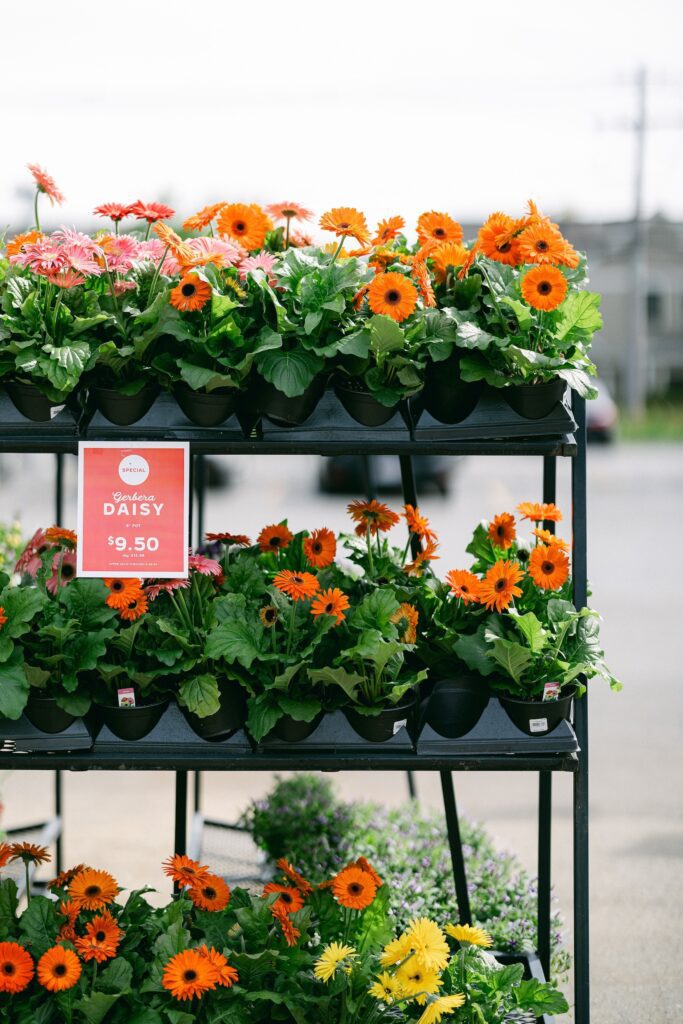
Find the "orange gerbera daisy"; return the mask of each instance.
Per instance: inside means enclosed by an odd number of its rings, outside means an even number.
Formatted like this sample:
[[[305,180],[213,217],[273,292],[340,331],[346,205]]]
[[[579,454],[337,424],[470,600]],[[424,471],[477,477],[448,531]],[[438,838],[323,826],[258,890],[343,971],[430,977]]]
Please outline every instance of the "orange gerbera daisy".
[[[517,225],[513,219],[504,213],[496,212],[491,215],[479,230],[477,242],[479,251],[485,256],[498,262],[511,266],[517,266],[520,261],[518,246],[514,233]]]
[[[251,251],[263,248],[267,233],[273,228],[272,222],[263,209],[258,204],[250,204],[234,203],[224,205],[218,216],[217,227],[220,235],[226,235],[238,241],[246,249]]]
[[[453,242],[449,242],[436,247],[430,254],[433,264],[435,276],[439,283],[445,283],[449,268],[459,268],[465,266],[469,256],[469,252],[463,245]]]
[[[205,206],[201,210],[187,218],[183,223],[183,229],[186,231],[201,231],[211,223],[226,204],[222,202],[217,203]]]
[[[270,907],[277,907],[279,911],[283,910],[288,914],[294,913],[300,910],[304,904],[304,900],[302,892],[296,887],[286,886],[271,881],[264,886],[263,895],[264,898],[272,894],[279,894],[277,898]]]
[[[12,844],[5,842],[0,842],[0,868],[4,867],[13,858],[11,857],[12,851]]]
[[[557,543],[548,545],[540,544],[535,547],[530,554],[528,566],[529,573],[535,584],[543,590],[557,590],[564,584],[568,577],[569,571],[569,560],[566,554]]]
[[[385,245],[396,238],[404,227],[405,222],[402,216],[393,216],[378,223],[376,233],[372,241],[372,245]]]
[[[240,535],[229,532],[212,533],[208,532],[205,535],[207,541],[212,542],[220,542],[227,545],[244,546],[251,546],[251,539],[245,535]]]
[[[181,311],[192,312],[202,309],[211,298],[212,290],[210,284],[192,273],[185,275],[171,292],[169,300],[172,306]]]
[[[299,573],[289,570],[281,570],[275,575],[272,585],[295,601],[304,600],[313,597],[320,589],[320,585],[317,579],[313,574],[306,572]]]
[[[356,499],[346,506],[350,516],[358,525],[355,532],[360,536],[364,535],[368,528],[373,536],[379,531],[386,532],[399,522],[400,517],[385,504],[373,499],[369,501],[364,501],[360,499]]]
[[[110,592],[106,599],[106,604],[110,607],[116,609],[121,609],[125,608],[135,596],[139,594],[140,589],[140,580],[137,578],[105,578],[104,582]]]
[[[32,957],[22,946],[15,942],[0,942],[0,992],[5,992],[13,995],[20,992],[27,987],[34,974],[34,965]]]
[[[452,593],[466,604],[479,602],[479,595],[480,581],[477,576],[466,570],[451,570],[446,575],[445,580],[449,586]]]
[[[400,637],[401,642],[408,644],[415,644],[417,637],[417,627],[419,619],[419,614],[416,608],[412,605],[408,603],[401,603],[396,611],[391,618],[392,622],[398,624],[405,620],[406,625],[403,633]]]
[[[378,273],[369,285],[367,293],[369,307],[373,313],[388,315],[398,323],[402,322],[414,312],[417,302],[418,294],[417,290],[409,278],[399,272]]]
[[[354,208],[341,207],[333,208],[322,215],[319,224],[322,229],[333,232],[338,237],[354,237],[360,245],[366,245],[370,240],[370,234],[364,214]]]
[[[525,575],[517,561],[499,560],[487,571],[485,578],[479,583],[479,600],[490,610],[494,609],[499,613],[508,607],[514,597],[521,596],[522,592],[517,585]]]
[[[563,551],[568,552],[570,548],[570,546],[568,542],[557,536],[547,529],[538,528],[534,528],[531,533],[543,543],[547,545],[553,544],[557,546]]]
[[[305,896],[313,893],[313,887],[284,857],[277,860],[276,865],[280,870],[301,892]]]
[[[370,873],[356,866],[344,868],[334,879],[331,888],[335,899],[343,906],[349,909],[364,910],[374,901],[377,891],[376,881]]]
[[[431,561],[436,560],[441,557],[435,553],[439,545],[429,540],[424,548],[416,554],[413,561],[404,566],[404,570],[408,575],[421,576],[427,563]]]
[[[371,864],[366,858],[361,856],[354,862],[348,866],[354,866],[363,870],[370,874],[376,884],[377,888],[381,887],[383,883],[381,878]]]
[[[517,510],[523,519],[527,519],[534,522],[558,522],[562,520],[563,516],[561,510],[553,503],[522,502],[517,506]]]
[[[65,196],[58,188],[53,178],[45,171],[35,164],[26,164],[33,177],[38,191],[47,195],[52,205],[56,204],[61,205],[65,200]]]
[[[525,274],[521,283],[521,289],[522,295],[529,305],[536,309],[547,311],[557,308],[564,300],[567,292],[568,284],[567,279],[558,268],[550,265],[534,267]]]
[[[158,222],[151,227],[153,232],[171,252],[177,261],[181,264],[191,263],[196,255],[195,251],[168,225],[164,223]]]
[[[45,539],[57,543],[64,543],[68,546],[75,547],[77,543],[77,535],[75,531],[57,526],[52,526],[45,530]]]
[[[264,552],[281,550],[287,548],[293,539],[293,535],[289,529],[283,524],[277,524],[268,526],[262,529],[257,539],[260,550]]]
[[[116,898],[119,888],[113,876],[105,871],[87,868],[72,879],[69,885],[68,892],[72,902],[82,910],[98,911],[102,909]]]
[[[349,600],[346,594],[339,588],[329,588],[316,595],[311,606],[311,614],[316,617],[323,615],[327,615],[335,617],[335,626],[339,625],[345,618],[344,612],[349,608]]]
[[[48,849],[49,848],[27,842],[11,844],[9,860],[13,861],[21,859],[25,863],[39,864],[48,862],[52,859]]]
[[[41,956],[37,966],[37,975],[39,983],[51,992],[65,991],[73,987],[79,980],[82,970],[81,964],[75,953],[70,949],[57,945],[49,949]]]
[[[165,965],[162,978],[162,985],[167,990],[178,1000],[190,1000],[196,996],[201,998],[205,992],[214,989],[219,982],[219,971],[208,958],[195,949],[188,949],[173,956]]]
[[[303,544],[303,550],[308,563],[317,568],[325,568],[333,563],[336,552],[336,538],[334,532],[326,528],[321,528],[313,531],[310,537],[305,538]]]
[[[162,863],[163,872],[180,886],[198,886],[210,873],[209,868],[186,856],[175,854]]]
[[[66,917],[70,925],[74,925],[81,911],[81,907],[72,900],[68,899],[60,901],[59,911],[60,915]]]
[[[273,916],[278,922],[281,927],[283,935],[288,946],[293,947],[296,943],[301,934],[300,930],[294,926],[285,908],[277,902],[270,909]]]
[[[525,228],[517,239],[520,257],[523,263],[547,264],[555,264],[564,262],[565,248],[566,244],[561,232],[548,221],[540,220]]]
[[[313,217],[313,212],[294,202],[283,202],[267,205],[265,208],[266,212],[275,220],[289,220],[310,221]]]
[[[430,527],[429,520],[425,516],[421,514],[419,507],[408,504],[403,506],[405,519],[408,526],[409,532],[431,543],[436,540],[436,535]]]
[[[6,244],[6,255],[8,259],[13,256],[17,256],[22,254],[26,245],[34,243],[44,237],[43,233],[37,230],[31,230],[26,232],[18,234]]]
[[[423,245],[429,242],[444,243],[449,242],[462,243],[463,230],[460,224],[447,214],[431,211],[421,214],[417,223],[417,233],[419,241]]]
[[[8,619],[7,615],[4,614],[5,611],[4,606],[0,606],[0,629],[7,623]]]
[[[231,891],[224,879],[217,875],[207,874],[200,882],[188,890],[188,895],[195,906],[208,911],[219,911],[224,909],[229,903],[231,896]]]
[[[436,306],[436,300],[428,267],[425,258],[419,259],[416,257],[413,264],[412,274],[417,283],[419,292],[426,308],[432,308]]]
[[[129,594],[129,600],[125,607],[121,609],[119,613],[121,619],[132,622],[135,621],[148,611],[148,601],[147,596],[143,590],[139,587],[138,591],[131,591]]]
[[[117,950],[123,934],[117,923],[107,910],[103,914],[95,916],[86,926],[86,933],[84,937],[76,939],[75,944],[77,950],[81,957],[87,962],[94,959],[97,963],[101,963],[116,956]]]
[[[507,550],[512,544],[516,537],[515,521],[514,516],[508,513],[502,513],[495,516],[488,528],[488,536],[494,546],[503,550]]]
[[[205,945],[196,948],[196,952],[205,958],[216,970],[218,974],[218,984],[223,986],[229,988],[240,979],[237,970],[229,964],[225,956],[219,952],[213,947],[209,948]]]

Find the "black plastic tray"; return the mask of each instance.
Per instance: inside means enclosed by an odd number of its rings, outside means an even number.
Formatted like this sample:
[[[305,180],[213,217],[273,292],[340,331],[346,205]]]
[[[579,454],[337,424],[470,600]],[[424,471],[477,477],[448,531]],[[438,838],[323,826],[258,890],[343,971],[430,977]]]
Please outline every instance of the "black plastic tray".
[[[425,725],[418,736],[417,745],[417,755],[474,755],[483,753],[520,755],[535,754],[575,753],[578,749],[577,739],[571,725],[564,720],[551,732],[545,735],[529,736],[515,726],[497,700],[492,697],[474,728],[464,736],[452,739],[440,736],[431,726]]]
[[[95,409],[83,435],[89,440],[127,440],[133,437],[138,441],[149,440],[203,441],[209,439],[215,442],[233,442],[245,440],[245,435],[237,416],[233,414],[221,424],[215,427],[200,427],[188,420],[171,394],[161,393],[145,416],[130,426],[119,426],[111,422]]]
[[[16,722],[3,718],[0,722],[0,752],[16,754],[29,753],[52,753],[91,749],[93,745],[93,736],[87,723],[82,719],[77,719],[64,731],[52,734],[43,732],[35,727],[23,714]]]
[[[527,419],[519,415],[509,406],[500,389],[484,385],[477,405],[465,419],[455,424],[444,424],[433,418],[426,410],[421,410],[419,395],[411,406],[411,414],[415,422],[412,433],[414,440],[452,441],[465,440],[547,437],[562,437],[575,431],[576,424],[569,405],[571,392],[567,389],[564,400],[556,403],[553,409],[547,416],[537,420]]]
[[[74,414],[68,405],[54,407],[52,419],[44,421],[34,421],[22,415],[15,406],[4,389],[0,389],[0,436],[25,438],[38,441],[44,438],[49,446],[61,440],[71,444],[77,439],[79,431],[78,420],[79,413]]]
[[[193,731],[177,705],[170,703],[156,726],[144,737],[136,741],[125,741],[114,735],[107,726],[103,726],[96,738],[93,749],[94,754],[115,750],[124,761],[128,755],[167,753],[171,749],[180,754],[191,754],[209,750],[228,751],[232,754],[252,753],[253,746],[243,730],[239,730],[227,739],[213,741],[203,739]]]
[[[326,752],[333,754],[355,752],[366,755],[378,752],[415,752],[414,743],[405,727],[401,727],[397,733],[389,740],[375,743],[369,742],[357,734],[340,710],[325,715],[320,723],[309,737],[297,743],[286,742],[275,738],[262,741],[258,749],[270,754],[277,753],[290,754],[294,751],[302,753],[307,752],[313,753]]]
[[[332,389],[328,389],[324,393],[316,409],[302,425],[294,427],[280,427],[270,423],[264,416],[261,426],[262,440],[272,443],[282,443],[283,449],[292,444],[300,445],[309,443],[314,446],[324,445],[346,447],[351,443],[361,447],[365,444],[392,444],[411,441],[409,426],[401,412],[397,411],[388,422],[378,427],[367,427],[354,420],[345,409]]]

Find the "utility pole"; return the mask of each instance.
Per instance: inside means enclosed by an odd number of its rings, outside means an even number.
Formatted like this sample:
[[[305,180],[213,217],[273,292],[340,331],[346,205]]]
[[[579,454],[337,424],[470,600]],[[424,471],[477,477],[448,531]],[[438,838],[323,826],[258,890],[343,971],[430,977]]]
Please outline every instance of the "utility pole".
[[[648,343],[646,306],[647,268],[647,239],[643,216],[643,187],[645,148],[647,133],[647,72],[645,67],[641,67],[636,76],[637,99],[636,119],[633,126],[635,135],[635,160],[633,226],[631,310],[632,320],[626,368],[626,403],[630,416],[639,417],[643,414],[647,395]]]

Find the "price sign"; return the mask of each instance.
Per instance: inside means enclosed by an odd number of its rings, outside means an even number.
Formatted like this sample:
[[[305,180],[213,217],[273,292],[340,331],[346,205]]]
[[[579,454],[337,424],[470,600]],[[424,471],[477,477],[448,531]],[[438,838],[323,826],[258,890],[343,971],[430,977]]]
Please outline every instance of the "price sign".
[[[121,445],[117,442],[80,442],[79,447],[77,576],[90,577],[123,577],[176,578],[188,576],[189,452],[188,443],[145,443]]]

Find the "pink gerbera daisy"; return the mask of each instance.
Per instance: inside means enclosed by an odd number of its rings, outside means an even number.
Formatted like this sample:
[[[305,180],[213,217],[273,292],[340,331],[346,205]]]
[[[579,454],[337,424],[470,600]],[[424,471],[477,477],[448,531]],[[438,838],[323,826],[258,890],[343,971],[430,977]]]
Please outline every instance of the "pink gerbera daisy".
[[[162,593],[171,593],[179,589],[185,589],[189,587],[189,580],[186,578],[174,579],[159,581],[144,588],[147,597],[149,601],[153,601]]]
[[[52,562],[52,575],[46,582],[46,587],[51,594],[55,595],[60,586],[64,586],[75,578],[77,561],[75,550],[60,550],[55,553]]]
[[[35,164],[26,164],[33,177],[39,191],[47,195],[52,205],[56,203],[59,205],[65,201],[65,196],[58,188],[53,178],[45,171]]]
[[[14,570],[17,574],[26,572],[34,577],[41,564],[40,553],[54,546],[47,538],[45,530],[38,528],[30,539],[16,564]]]
[[[49,282],[63,289],[70,289],[81,285],[85,283],[86,277],[79,273],[73,270],[69,270],[48,276]]]
[[[140,200],[130,205],[130,214],[138,219],[144,219],[149,223],[153,223],[159,220],[172,218],[176,210],[164,204],[154,202],[150,203],[145,203]]]
[[[94,208],[93,213],[100,216],[108,218],[117,223],[132,213],[132,204],[122,204],[113,202],[102,204]]]
[[[111,272],[125,273],[132,268],[135,260],[139,258],[139,252],[141,245],[133,236],[125,234],[117,235],[107,234],[98,239],[106,260],[107,267]]]
[[[70,269],[67,254],[63,247],[55,243],[52,239],[45,237],[34,243],[25,246],[23,253],[17,255],[12,261],[38,274],[45,276],[59,273]]]
[[[116,296],[121,295],[136,288],[136,284],[135,281],[118,279],[114,281],[114,292]]]
[[[152,238],[138,243],[136,256],[136,260],[141,261],[151,261],[157,264],[163,256],[167,247],[157,238]]]
[[[266,211],[275,220],[293,219],[303,221],[308,221],[312,220],[314,216],[313,212],[293,202],[282,202],[269,205],[265,207]]]
[[[217,560],[208,558],[202,555],[190,554],[188,562],[190,570],[194,571],[206,576],[220,576],[222,572],[221,565]]]
[[[290,245],[292,246],[301,248],[313,245],[313,240],[311,236],[302,232],[291,232],[290,237]]]
[[[275,255],[262,250],[258,255],[246,257],[240,264],[238,270],[240,278],[244,280],[251,273],[259,271],[263,271],[267,277],[271,285],[276,283],[276,279],[271,273],[276,263]]]

